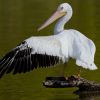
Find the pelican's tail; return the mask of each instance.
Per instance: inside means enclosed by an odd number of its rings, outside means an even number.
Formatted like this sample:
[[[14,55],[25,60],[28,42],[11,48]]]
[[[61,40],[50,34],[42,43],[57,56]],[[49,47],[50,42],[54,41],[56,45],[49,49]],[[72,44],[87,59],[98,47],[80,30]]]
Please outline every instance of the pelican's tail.
[[[82,66],[84,68],[92,70],[96,70],[97,68],[97,66],[93,63],[90,64],[82,62],[83,61],[77,60],[76,59],[76,63],[78,66]]]

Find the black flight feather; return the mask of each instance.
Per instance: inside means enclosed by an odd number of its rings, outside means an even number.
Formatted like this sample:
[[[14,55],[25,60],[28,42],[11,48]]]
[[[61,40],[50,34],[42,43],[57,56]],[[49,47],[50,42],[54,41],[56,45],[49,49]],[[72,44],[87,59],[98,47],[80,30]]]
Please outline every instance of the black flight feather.
[[[49,55],[45,53],[46,54],[38,54],[38,52],[34,53],[33,54],[33,50],[36,48],[33,48],[29,47],[26,41],[23,42],[7,54],[0,60],[0,77],[2,77],[5,73],[7,74],[12,72],[13,70],[13,74],[20,73],[25,73],[37,68],[38,67],[46,67],[53,66],[58,63],[59,63],[60,60],[58,56]]]

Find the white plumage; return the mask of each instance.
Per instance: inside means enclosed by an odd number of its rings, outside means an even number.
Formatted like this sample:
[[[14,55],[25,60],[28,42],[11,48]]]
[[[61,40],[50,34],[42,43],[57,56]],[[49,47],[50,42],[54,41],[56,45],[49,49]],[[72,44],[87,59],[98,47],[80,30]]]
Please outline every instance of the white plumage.
[[[76,59],[76,63],[78,66],[82,66],[83,68],[87,68],[91,70],[97,69],[96,68],[96,67],[94,63],[95,46],[92,40],[89,39],[85,36],[79,32],[75,30],[71,29],[67,30],[62,31],[60,34],[58,34],[53,36],[37,37],[32,37],[27,40],[26,40],[29,45],[29,47],[34,48],[34,52],[31,53],[33,54],[37,53],[41,54],[45,54],[50,55],[57,56],[63,60],[63,62],[68,61],[69,57],[70,58]]]
[[[63,63],[68,62],[69,58],[72,58],[76,60],[76,63],[77,65],[87,69],[93,70],[97,69],[96,65],[94,63],[94,57],[96,48],[92,40],[89,39],[84,35],[78,31],[73,29],[65,30],[64,31],[64,26],[66,22],[68,22],[72,15],[72,10],[71,6],[67,3],[63,3],[58,7],[56,12],[37,30],[40,30],[44,28],[50,24],[57,19],[60,18],[56,25],[55,26],[54,31],[54,35],[48,36],[42,36],[34,37],[34,36],[27,39],[14,49],[3,57],[3,58],[0,62],[0,77],[5,73],[9,73],[13,70],[14,70],[13,72],[14,74],[18,73],[25,72],[35,69],[33,68],[41,67],[54,66],[52,65],[59,63],[62,59]]]

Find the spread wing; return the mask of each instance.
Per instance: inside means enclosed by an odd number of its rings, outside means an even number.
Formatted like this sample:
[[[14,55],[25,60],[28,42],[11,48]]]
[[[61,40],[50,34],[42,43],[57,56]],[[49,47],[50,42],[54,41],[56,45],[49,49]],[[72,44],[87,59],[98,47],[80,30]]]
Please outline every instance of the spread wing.
[[[61,52],[60,48],[61,50],[60,42],[54,39],[37,38],[33,38],[34,37],[27,39],[28,40],[22,42],[22,43],[12,50],[7,54],[0,60],[0,77],[2,77],[6,72],[6,74],[12,72],[13,70],[13,74],[20,73],[24,72],[22,73],[28,72],[34,69],[34,68],[41,67],[45,67],[52,66],[60,62],[61,61],[61,57],[60,52]]]

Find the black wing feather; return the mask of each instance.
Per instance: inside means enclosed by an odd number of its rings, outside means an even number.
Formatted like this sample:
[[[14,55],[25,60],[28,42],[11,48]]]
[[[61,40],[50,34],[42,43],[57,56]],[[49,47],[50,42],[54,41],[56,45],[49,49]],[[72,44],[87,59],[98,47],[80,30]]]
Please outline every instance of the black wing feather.
[[[14,74],[18,73],[18,70],[19,66],[18,68],[19,63],[19,59],[15,59],[15,63],[13,67],[14,70],[13,73]]]
[[[9,67],[6,73],[8,74],[9,73],[13,70],[16,62],[16,61],[15,59]]]
[[[44,67],[53,66],[55,64],[59,63],[60,60],[59,57],[51,55],[47,55],[46,53],[44,54],[37,54],[39,53],[32,54],[32,52],[34,48],[33,49],[29,47],[28,46],[27,42],[23,41],[25,42],[23,42],[18,46],[3,57],[4,58],[0,60],[0,77],[2,77],[5,73],[7,74],[13,71],[13,74],[20,73],[24,72],[22,73],[28,72],[34,69],[34,68],[36,69],[38,67]]]

